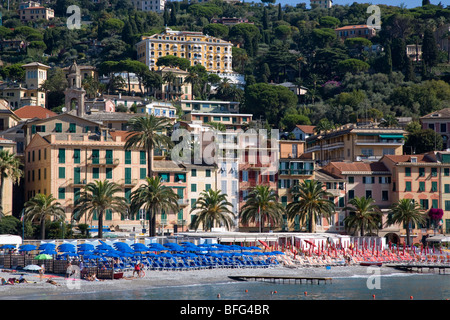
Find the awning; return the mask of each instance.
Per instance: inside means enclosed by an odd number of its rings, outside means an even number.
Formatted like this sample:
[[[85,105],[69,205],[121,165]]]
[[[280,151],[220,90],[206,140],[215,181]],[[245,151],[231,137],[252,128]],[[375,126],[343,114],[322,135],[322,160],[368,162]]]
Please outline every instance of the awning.
[[[390,135],[386,135],[380,134],[379,136],[380,138],[389,139],[402,139],[405,137],[401,134],[394,135],[396,134]]]

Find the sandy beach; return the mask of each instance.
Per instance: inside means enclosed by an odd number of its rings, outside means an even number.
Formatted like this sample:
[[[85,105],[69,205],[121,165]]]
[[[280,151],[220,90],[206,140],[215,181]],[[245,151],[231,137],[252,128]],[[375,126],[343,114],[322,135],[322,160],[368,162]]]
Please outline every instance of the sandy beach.
[[[6,272],[2,269],[0,276],[6,279],[17,278],[22,274],[29,283],[21,283],[13,285],[0,285],[0,299],[7,300],[26,298],[31,299],[42,299],[46,298],[58,299],[54,296],[65,294],[78,294],[107,291],[108,292],[128,290],[137,290],[145,288],[200,284],[217,283],[223,283],[232,281],[229,276],[243,275],[290,276],[321,277],[328,277],[333,278],[358,276],[367,277],[372,274],[368,267],[356,266],[341,266],[328,268],[322,267],[316,267],[288,268],[280,266],[271,268],[252,269],[248,268],[236,269],[215,269],[180,271],[155,271],[147,270],[144,278],[132,277],[132,272],[125,273],[123,279],[98,281],[74,280],[69,280],[62,276],[48,274],[41,280],[37,273],[17,271]],[[398,273],[399,271],[386,267],[380,267],[381,275],[386,274]],[[48,278],[53,280],[55,284],[47,283]]]

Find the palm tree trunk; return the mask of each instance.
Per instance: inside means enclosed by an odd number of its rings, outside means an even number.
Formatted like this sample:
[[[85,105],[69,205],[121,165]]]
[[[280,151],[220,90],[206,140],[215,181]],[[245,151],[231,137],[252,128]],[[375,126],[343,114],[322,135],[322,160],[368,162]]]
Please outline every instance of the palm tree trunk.
[[[365,226],[361,225],[360,232],[360,236],[363,237],[364,235],[364,227]]]
[[[4,214],[3,205],[3,201],[4,183],[4,171],[0,172],[0,204],[0,211],[3,215]]]
[[[41,224],[41,240],[44,240],[45,238],[45,217],[46,216],[42,217]]]
[[[98,222],[98,238],[102,238],[103,236],[103,210],[101,210],[99,211]]]
[[[410,244],[410,232],[409,223],[410,223],[408,220],[406,231],[406,245],[409,246]]]

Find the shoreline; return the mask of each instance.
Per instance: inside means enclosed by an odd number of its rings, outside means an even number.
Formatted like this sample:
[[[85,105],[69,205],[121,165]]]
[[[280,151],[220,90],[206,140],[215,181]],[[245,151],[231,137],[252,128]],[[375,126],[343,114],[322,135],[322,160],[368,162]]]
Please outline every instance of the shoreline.
[[[411,274],[387,267],[374,267],[352,266],[339,266],[328,269],[324,267],[290,268],[280,266],[271,268],[259,269],[221,269],[174,271],[154,271],[146,270],[145,278],[132,278],[132,272],[126,272],[123,279],[97,281],[77,280],[69,280],[59,275],[45,275],[41,282],[38,273],[32,273],[19,271],[11,272],[0,272],[0,276],[7,280],[14,277],[18,279],[22,273],[25,279],[30,282],[11,285],[0,285],[0,300],[9,300],[24,299],[37,300],[48,299],[58,300],[59,296],[91,293],[131,291],[136,290],[147,290],[153,288],[185,286],[202,285],[235,282],[229,276],[249,275],[284,276],[326,277],[333,278],[368,277],[373,274],[374,270],[379,270],[381,276],[390,275]],[[45,281],[52,279],[56,285]]]

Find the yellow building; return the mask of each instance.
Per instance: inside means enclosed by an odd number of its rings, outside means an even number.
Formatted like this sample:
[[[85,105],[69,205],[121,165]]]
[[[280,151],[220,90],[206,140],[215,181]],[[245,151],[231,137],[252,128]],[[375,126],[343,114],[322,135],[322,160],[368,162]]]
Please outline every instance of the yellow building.
[[[33,62],[22,66],[25,70],[25,84],[6,83],[0,87],[0,94],[9,104],[13,108],[18,108],[27,105],[36,105],[45,107],[46,103],[46,95],[45,91],[41,91],[40,88],[47,78],[47,71],[51,67],[37,62]]]
[[[2,213],[5,215],[12,215],[13,211],[13,185],[12,180],[6,177],[4,180],[4,186],[1,186],[1,191],[3,192],[2,197]],[[10,154],[16,154],[16,144],[14,141],[10,140],[0,137],[0,150],[9,151]]]
[[[381,159],[383,155],[402,155],[403,151],[404,137],[406,133],[402,128],[397,128],[379,127],[375,125],[359,126],[352,124],[348,124],[335,129],[324,132],[323,131],[306,139],[306,152],[313,152],[316,160],[322,165],[324,165],[331,161],[341,161],[345,160],[354,161],[364,161],[362,160],[375,161]]]
[[[150,36],[142,36],[141,41],[136,44],[137,50],[137,60],[147,65],[152,70],[158,70],[159,68],[156,64],[159,58],[168,55],[189,59],[191,66],[199,64],[203,65],[207,71],[217,73],[224,73],[232,71],[232,43],[198,32],[184,31],[174,31],[167,27],[163,33]]]

